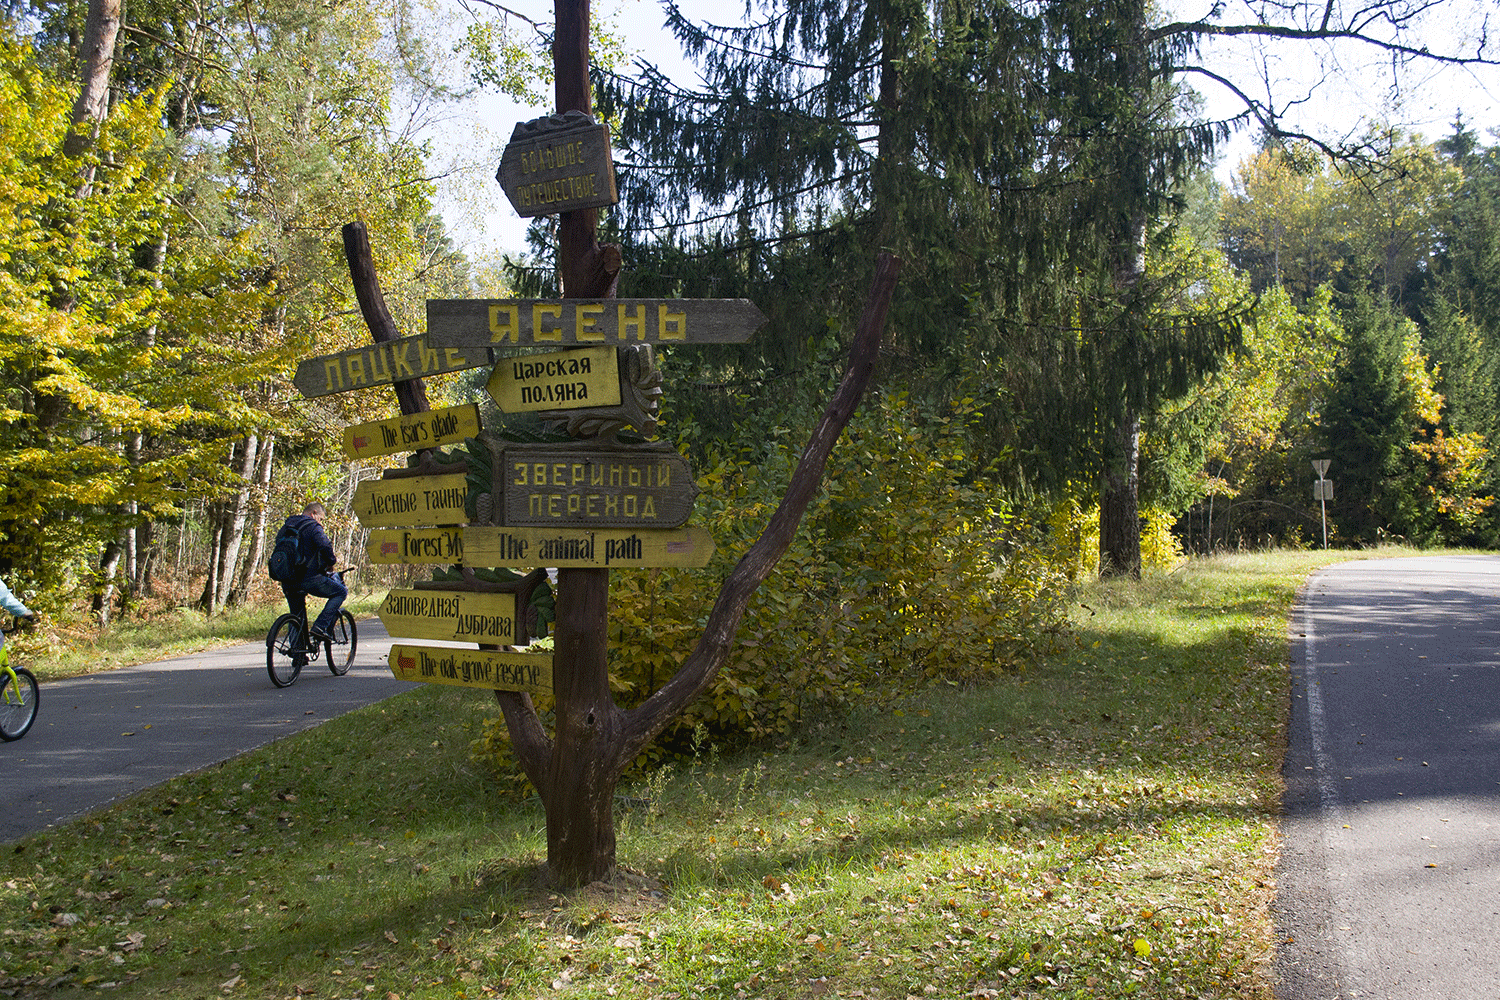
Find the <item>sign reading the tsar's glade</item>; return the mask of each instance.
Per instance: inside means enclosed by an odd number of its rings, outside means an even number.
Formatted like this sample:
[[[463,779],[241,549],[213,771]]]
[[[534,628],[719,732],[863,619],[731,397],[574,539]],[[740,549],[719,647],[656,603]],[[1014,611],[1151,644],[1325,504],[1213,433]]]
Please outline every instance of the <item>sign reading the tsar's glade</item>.
[[[355,513],[363,527],[417,527],[464,524],[467,519],[465,506],[467,496],[466,473],[459,472],[432,476],[416,476],[359,482],[352,504]]]
[[[518,215],[525,218],[617,204],[618,198],[607,126],[576,110],[565,115],[553,115],[517,124],[504,151],[496,178]]]
[[[494,346],[595,346],[632,343],[744,343],[767,321],[758,308],[747,299],[549,299],[428,299],[427,303],[428,341],[435,346],[455,348],[480,348]]]
[[[550,654],[419,646],[395,644],[389,650],[389,664],[393,675],[400,680],[544,694],[552,694],[552,658]]]
[[[610,528],[678,528],[688,520],[698,491],[686,460],[669,445],[611,446],[585,442],[577,444],[516,444],[505,447],[494,470],[497,514],[503,526]]]
[[[298,366],[292,382],[303,395],[309,398],[483,366],[491,363],[488,352],[483,350],[456,350],[451,347],[439,349],[422,334],[329,355],[303,359]]]
[[[344,428],[343,447],[346,456],[352,458],[367,458],[438,447],[459,442],[480,432],[480,419],[477,404],[467,404],[400,417],[348,426]]]
[[[614,346],[521,356],[502,360],[496,364],[486,388],[501,411],[509,413],[602,406],[618,406],[621,402],[618,355]]]
[[[515,642],[515,594],[425,589],[421,590],[391,590],[377,613],[390,635],[410,638],[473,642],[502,645]]]
[[[389,565],[400,564],[463,565],[464,541],[461,528],[378,529],[369,531],[366,552],[368,558],[372,563]]]
[[[700,568],[707,565],[716,549],[708,531],[698,527],[633,531],[629,529],[529,528],[502,528],[469,526],[463,529],[463,544],[476,564],[501,567],[525,567],[539,565],[556,568],[588,568],[667,567]]]

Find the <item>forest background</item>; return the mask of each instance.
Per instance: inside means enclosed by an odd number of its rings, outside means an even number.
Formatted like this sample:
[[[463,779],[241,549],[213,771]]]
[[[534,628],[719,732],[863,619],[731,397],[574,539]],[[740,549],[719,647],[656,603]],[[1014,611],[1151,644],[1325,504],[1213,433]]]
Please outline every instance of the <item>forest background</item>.
[[[934,679],[963,681],[1019,664],[1060,633],[1069,579],[1167,570],[1188,553],[1323,541],[1310,459],[1330,458],[1339,496],[1327,507],[1329,545],[1399,540],[1493,548],[1500,539],[1497,486],[1500,153],[1455,110],[1447,134],[1432,139],[1373,120],[1340,142],[1286,128],[1273,103],[1248,97],[1233,118],[1208,116],[1189,82],[1219,74],[1198,60],[1202,40],[1230,32],[1222,10],[1180,23],[1130,0],[1032,3],[781,0],[749,27],[709,29],[667,12],[702,75],[697,92],[630,58],[607,25],[595,36],[596,110],[612,124],[622,198],[600,234],[623,248],[622,297],[748,297],[771,321],[751,343],[662,357],[668,389],[662,430],[702,476],[698,515],[720,547],[707,571],[613,573],[610,664],[621,699],[639,700],[669,675],[728,572],[774,506],[837,369],[879,246],[906,259],[874,393],[849,429],[796,543],[750,609],[737,656],[678,730],[758,735],[788,728],[810,709]],[[0,574],[51,622],[31,643],[67,643],[125,617],[218,612],[276,596],[263,577],[268,530],[310,498],[328,503],[335,548],[360,563],[364,541],[348,500],[380,462],[347,462],[337,447],[342,426],[395,413],[388,388],[305,401],[290,385],[296,361],[368,341],[343,260],[340,227],[363,220],[397,326],[420,333],[426,298],[557,295],[549,219],[531,225],[529,252],[476,261],[456,249],[435,209],[429,148],[393,112],[401,101],[442,105],[468,87],[533,97],[549,90],[548,26],[494,6],[474,11],[455,45],[432,43],[415,6],[275,0],[257,6],[95,0],[6,4],[0,45],[0,392]],[[1491,67],[1480,30],[1435,53],[1403,41],[1424,5],[1376,4],[1381,23],[1323,18],[1324,7],[1278,7],[1305,34],[1363,36],[1391,59]],[[432,380],[434,403],[480,402],[490,429],[532,430],[494,410],[478,372]],[[1261,136],[1226,187],[1207,168],[1236,127]],[[393,583],[402,570],[362,567],[362,585]],[[1293,30],[1265,16],[1238,26],[1250,34]]]

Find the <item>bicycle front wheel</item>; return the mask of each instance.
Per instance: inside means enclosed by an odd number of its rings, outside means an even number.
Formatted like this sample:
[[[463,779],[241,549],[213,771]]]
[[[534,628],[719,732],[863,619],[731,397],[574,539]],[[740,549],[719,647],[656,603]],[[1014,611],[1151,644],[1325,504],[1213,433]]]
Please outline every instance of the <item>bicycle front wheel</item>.
[[[357,631],[354,618],[350,612],[342,610],[332,629],[332,640],[324,644],[328,666],[333,675],[342,676],[347,673],[354,659],[357,646]]]
[[[272,683],[279,688],[287,687],[294,683],[307,659],[300,623],[296,616],[289,613],[279,617],[268,632],[266,641],[267,669]]]
[[[9,673],[0,674],[0,740],[9,741],[20,739],[31,727],[36,718],[39,699],[39,686],[34,676],[25,667],[16,667],[13,675]]]

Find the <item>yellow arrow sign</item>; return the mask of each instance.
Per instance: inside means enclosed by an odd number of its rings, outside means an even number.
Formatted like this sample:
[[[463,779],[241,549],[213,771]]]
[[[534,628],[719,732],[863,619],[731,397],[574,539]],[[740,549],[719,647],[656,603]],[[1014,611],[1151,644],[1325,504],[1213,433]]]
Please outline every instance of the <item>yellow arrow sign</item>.
[[[467,494],[466,474],[462,472],[432,476],[412,476],[393,479],[367,480],[358,484],[352,505],[354,511],[363,527],[414,527],[464,524],[467,520],[465,506]]]
[[[376,529],[370,531],[366,549],[367,558],[371,563],[389,565],[414,565],[418,564],[447,565],[463,564],[463,537],[461,528],[427,528],[423,529]]]
[[[552,694],[552,655],[544,653],[509,652],[395,644],[389,650],[389,665],[393,675],[400,680],[542,694]]]
[[[715,550],[715,542],[706,530],[696,526],[665,530],[504,528],[470,526],[463,529],[463,546],[473,565],[508,567],[590,568],[665,567],[699,568],[707,565]]]
[[[423,590],[391,590],[377,613],[390,635],[409,638],[472,642],[502,645],[515,642],[515,594],[427,589]]]
[[[437,447],[459,442],[480,432],[480,419],[477,404],[466,404],[412,415],[352,425],[344,429],[342,448],[348,458],[367,458]]]

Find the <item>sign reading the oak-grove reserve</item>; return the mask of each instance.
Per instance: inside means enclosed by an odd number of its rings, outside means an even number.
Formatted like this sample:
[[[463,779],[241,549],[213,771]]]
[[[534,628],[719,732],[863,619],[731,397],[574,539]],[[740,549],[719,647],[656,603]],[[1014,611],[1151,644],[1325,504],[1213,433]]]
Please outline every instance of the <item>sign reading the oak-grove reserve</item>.
[[[503,526],[610,528],[677,528],[688,520],[698,491],[686,460],[669,446],[537,445],[512,445],[504,449],[495,473],[500,495],[499,516]]]
[[[432,476],[418,476],[362,481],[357,488],[351,506],[363,527],[416,527],[464,524],[467,520],[465,506],[467,495],[466,473],[462,472]]]
[[[367,458],[438,447],[462,441],[480,433],[480,419],[477,404],[466,404],[400,417],[348,426],[343,430],[343,449],[348,458]]]
[[[525,218],[617,204],[618,200],[608,128],[580,112],[568,116],[556,115],[518,124],[505,148],[496,177],[518,215]]]
[[[553,694],[551,654],[416,646],[396,643],[389,650],[389,663],[393,676],[400,680],[454,685],[499,690],[528,692],[534,694]]]
[[[465,548],[476,565],[520,568],[536,566],[563,568],[683,567],[700,568],[707,565],[716,548],[708,531],[695,526],[672,529],[612,529],[592,530],[584,529],[502,528],[469,526],[463,529]]]
[[[421,564],[444,565],[463,564],[464,540],[461,528],[400,529],[378,529],[370,531],[365,552],[369,561],[376,564]]]
[[[515,641],[515,619],[516,597],[514,593],[425,590],[391,590],[377,613],[390,635],[398,637],[497,644],[509,644]]]
[[[631,343],[743,343],[767,320],[757,307],[747,299],[557,299],[510,299],[502,300],[428,299],[427,304],[428,338],[431,345],[458,348],[479,348],[495,346],[596,346]]]
[[[304,396],[309,398],[482,366],[491,363],[488,352],[483,350],[458,350],[451,347],[437,348],[423,334],[398,340],[306,359],[300,361],[292,382]]]
[[[618,406],[621,401],[618,356],[614,346],[515,357],[499,361],[486,387],[501,411],[509,413],[602,406]]]

